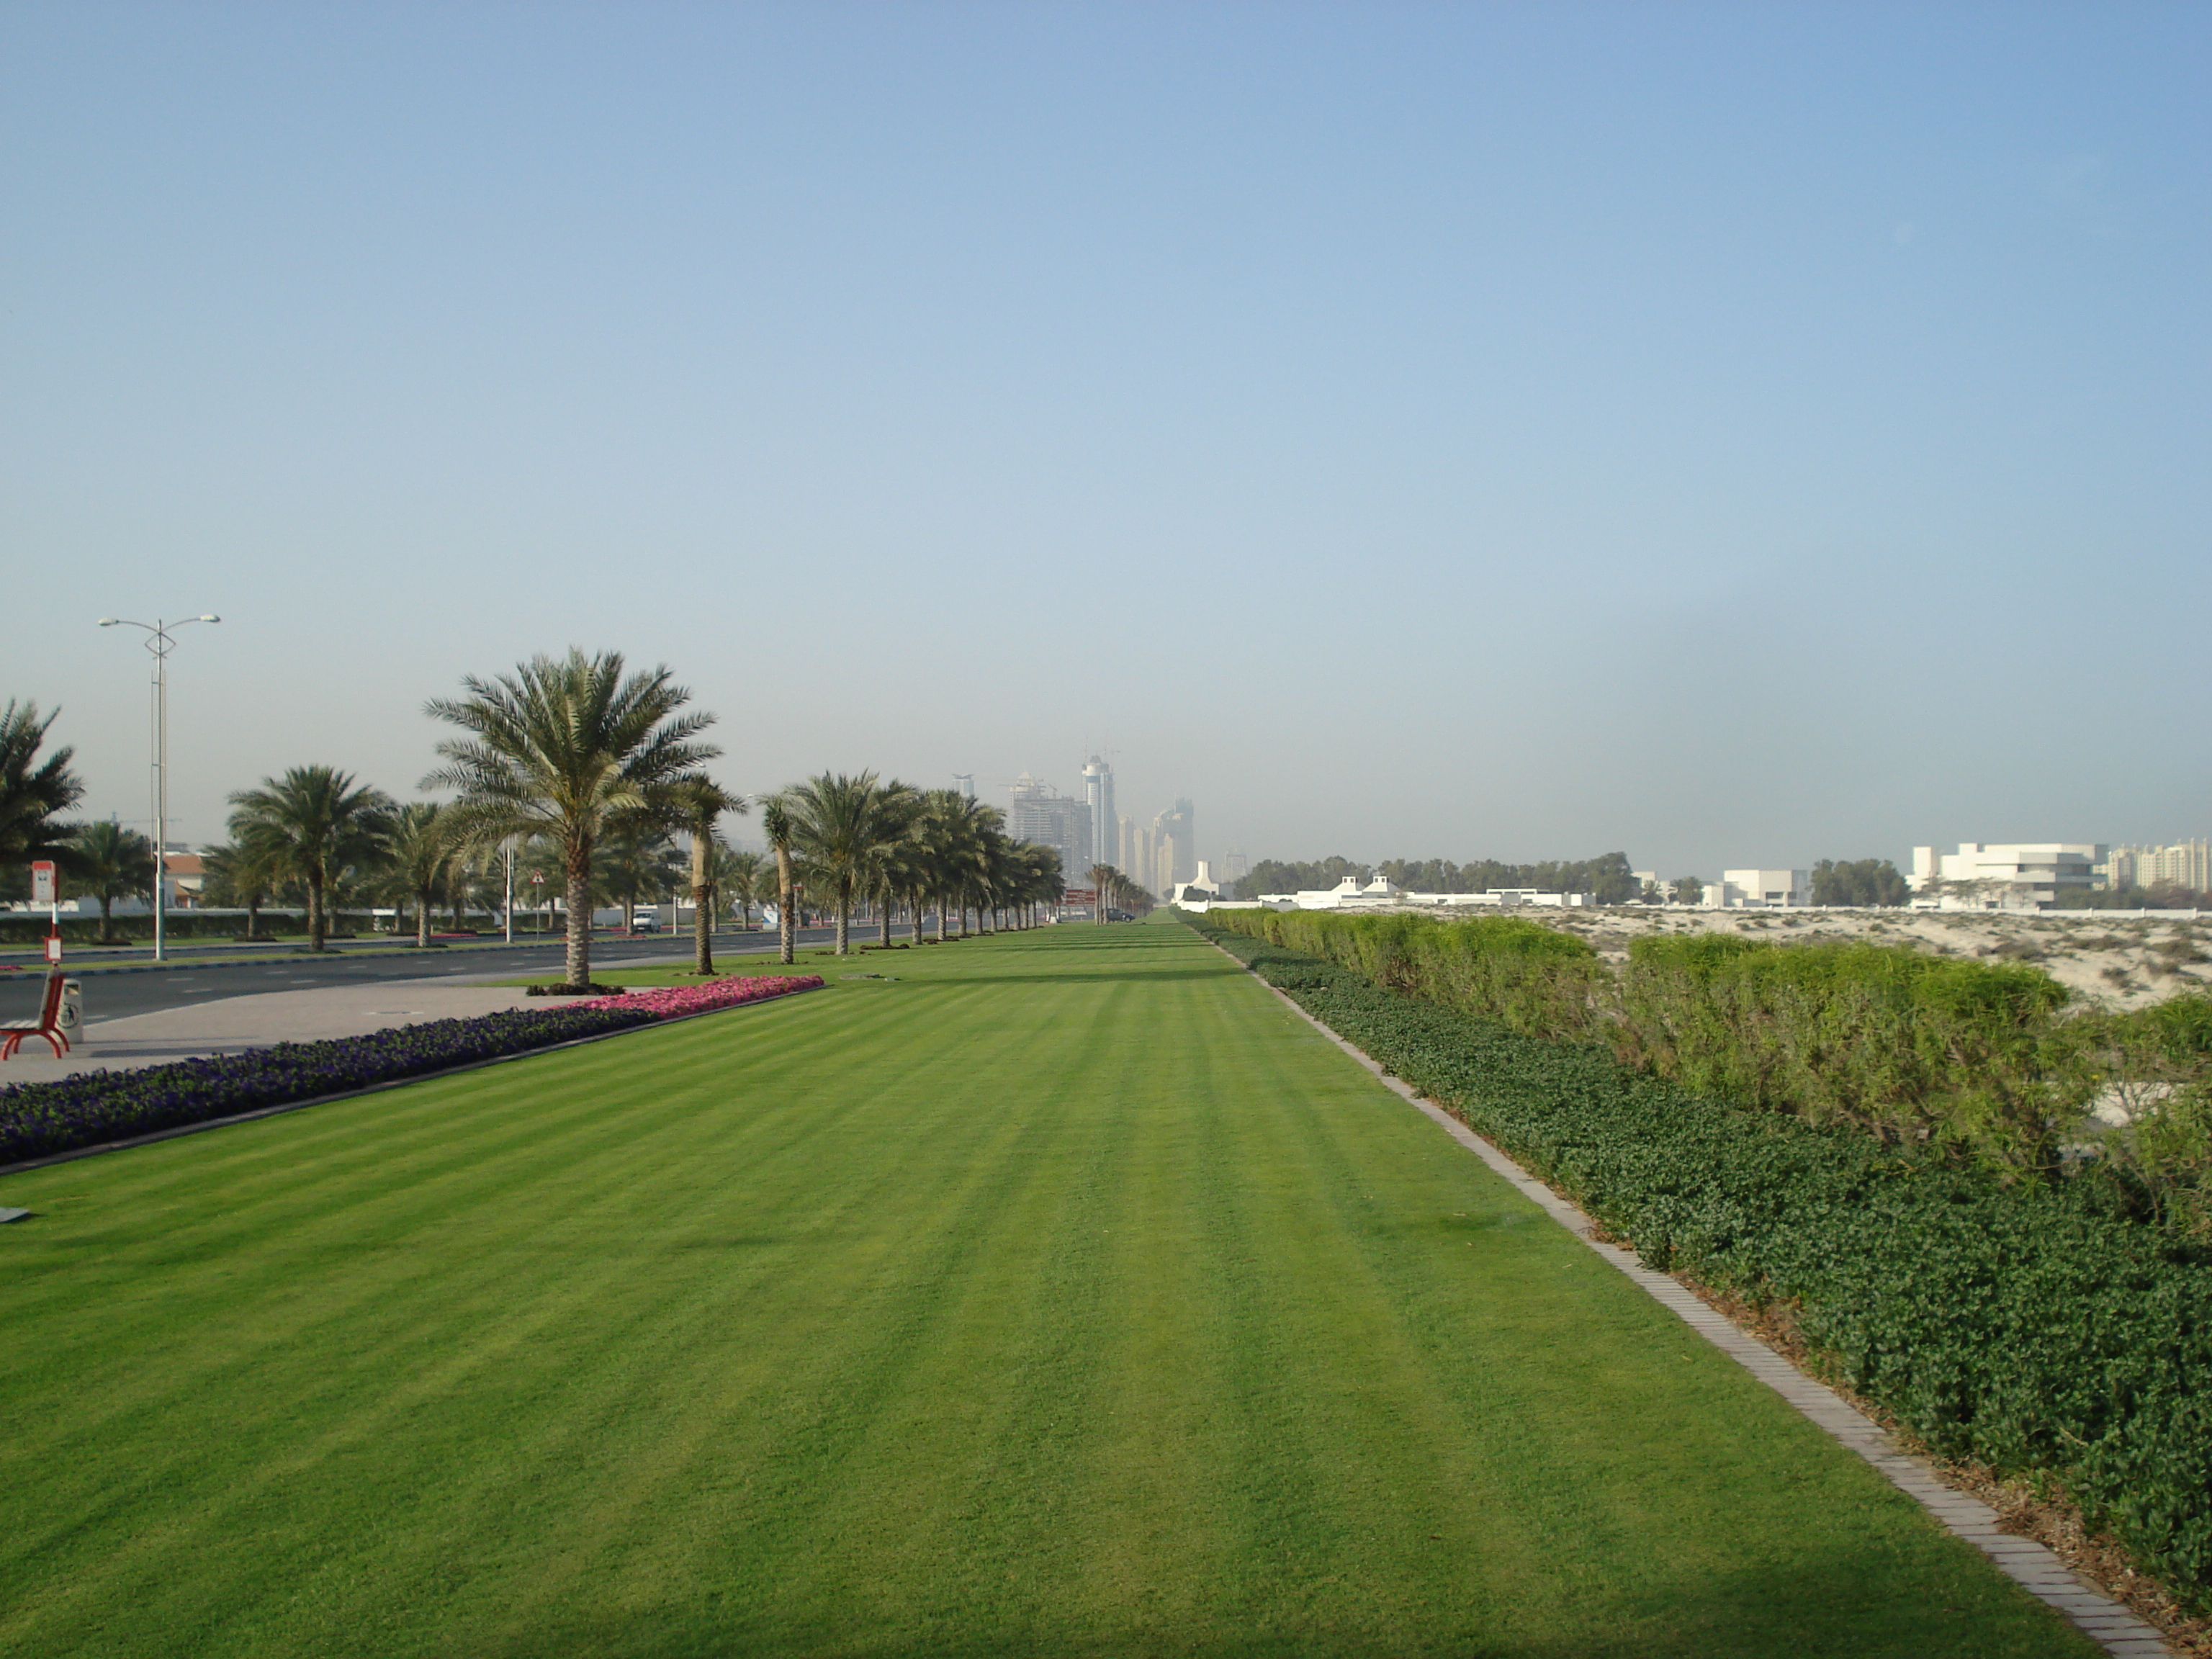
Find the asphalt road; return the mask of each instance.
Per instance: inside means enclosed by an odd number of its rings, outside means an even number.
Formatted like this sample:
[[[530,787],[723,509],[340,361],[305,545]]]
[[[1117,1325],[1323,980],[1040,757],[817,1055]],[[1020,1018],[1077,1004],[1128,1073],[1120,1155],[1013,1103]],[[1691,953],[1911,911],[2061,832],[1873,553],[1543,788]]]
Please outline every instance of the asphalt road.
[[[353,957],[335,950],[323,959],[169,968],[132,973],[86,974],[81,980],[85,1019],[97,1022],[243,995],[385,981],[503,979],[556,972],[562,960],[561,942]],[[595,969],[617,962],[690,961],[693,944],[687,934],[654,939],[594,939],[592,950]],[[43,971],[29,968],[0,976],[0,1020],[32,1018],[44,980]],[[714,945],[717,963],[777,948],[772,932],[720,936]],[[831,928],[802,930],[801,944],[817,945],[835,938]],[[856,927],[855,945],[875,935],[872,925],[864,934]]]

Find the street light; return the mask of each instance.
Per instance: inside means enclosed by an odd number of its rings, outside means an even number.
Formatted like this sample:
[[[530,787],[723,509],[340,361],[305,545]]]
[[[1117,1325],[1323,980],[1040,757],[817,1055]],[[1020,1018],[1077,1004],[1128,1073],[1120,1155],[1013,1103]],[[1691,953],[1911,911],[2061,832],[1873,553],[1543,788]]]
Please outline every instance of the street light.
[[[168,629],[194,622],[216,623],[222,619],[214,614],[204,614],[170,623],[159,620],[153,625],[115,617],[100,619],[100,627],[123,625],[139,628],[149,635],[143,644],[153,656],[154,785],[155,874],[154,897],[154,960],[165,961],[167,769],[167,659],[176,644]]]

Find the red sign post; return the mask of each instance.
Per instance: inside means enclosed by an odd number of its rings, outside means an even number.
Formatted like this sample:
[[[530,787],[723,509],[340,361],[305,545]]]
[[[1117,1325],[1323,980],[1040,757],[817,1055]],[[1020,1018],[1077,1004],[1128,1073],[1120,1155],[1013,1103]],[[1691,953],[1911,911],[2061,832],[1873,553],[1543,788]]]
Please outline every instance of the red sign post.
[[[46,941],[45,959],[49,964],[58,964],[62,960],[62,943],[58,930],[58,883],[56,866],[52,860],[36,860],[32,863],[32,902],[46,902],[50,907],[50,934]]]

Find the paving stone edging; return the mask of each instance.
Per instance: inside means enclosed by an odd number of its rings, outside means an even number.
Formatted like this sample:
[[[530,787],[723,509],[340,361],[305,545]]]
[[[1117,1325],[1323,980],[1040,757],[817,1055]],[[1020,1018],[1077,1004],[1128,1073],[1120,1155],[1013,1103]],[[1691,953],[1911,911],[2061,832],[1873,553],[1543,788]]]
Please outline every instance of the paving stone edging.
[[[1979,1549],[2008,1577],[2063,1614],[2116,1659],[2168,1659],[2173,1651],[2154,1626],[2074,1573],[2046,1546],[2001,1530],[1997,1512],[1977,1498],[1942,1485],[1929,1461],[1908,1451],[1841,1396],[1746,1333],[1670,1277],[1644,1267],[1632,1251],[1599,1240],[1593,1220],[1433,1101],[1427,1100],[1218,944],[1216,948],[1394,1093],[1429,1117],[1579,1240],[1839,1443],[1870,1465],[1950,1532]]]
[[[297,1101],[277,1103],[234,1115],[176,1126],[135,1137],[77,1148],[0,1166],[0,1176],[56,1165],[106,1153],[150,1145],[232,1125],[244,1123],[572,1048],[665,1028],[688,1021],[774,1004],[823,987],[806,988],[726,1007],[702,1010],[540,1047],[469,1061],[450,1066]]]

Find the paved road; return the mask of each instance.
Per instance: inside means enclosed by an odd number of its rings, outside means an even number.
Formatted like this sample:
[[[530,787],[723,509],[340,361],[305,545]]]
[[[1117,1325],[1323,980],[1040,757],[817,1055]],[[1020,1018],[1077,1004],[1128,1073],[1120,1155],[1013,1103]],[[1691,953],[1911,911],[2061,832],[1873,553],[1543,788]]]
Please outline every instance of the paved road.
[[[276,991],[362,985],[380,981],[448,980],[457,983],[547,973],[557,969],[562,959],[560,941],[522,945],[351,957],[335,951],[320,961],[298,960],[87,975],[81,981],[88,1023],[161,1012],[197,1003]],[[594,966],[690,959],[692,941],[687,936],[593,940]],[[44,980],[42,972],[25,970],[0,976],[0,1021],[31,1017]],[[720,935],[714,945],[717,963],[777,948],[775,936],[769,933]],[[803,930],[802,944],[818,944],[834,938],[833,929]]]

